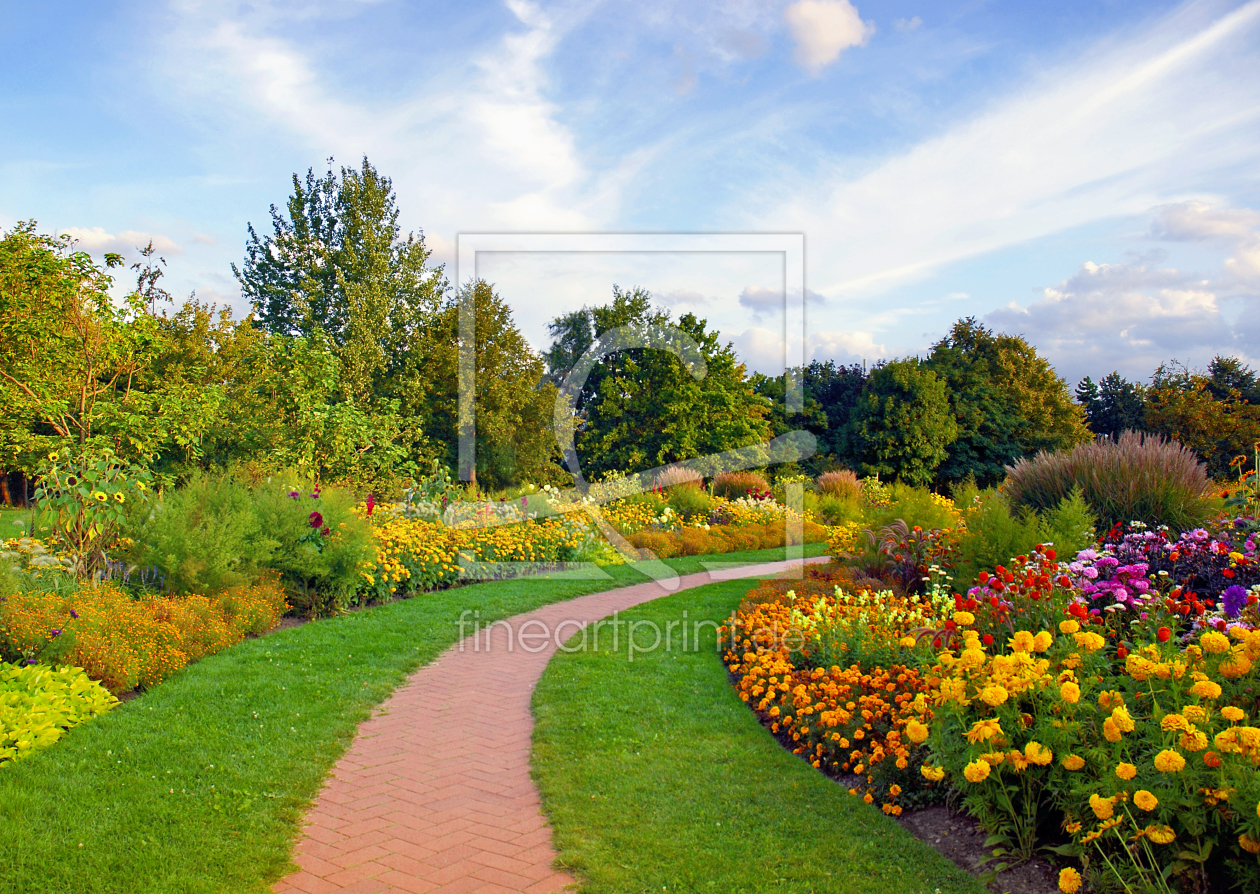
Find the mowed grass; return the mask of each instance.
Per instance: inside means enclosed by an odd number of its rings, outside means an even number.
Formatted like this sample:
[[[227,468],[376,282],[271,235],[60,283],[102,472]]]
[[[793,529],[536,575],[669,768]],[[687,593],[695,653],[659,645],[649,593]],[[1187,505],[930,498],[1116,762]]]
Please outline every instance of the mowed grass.
[[[359,722],[414,668],[435,658],[459,637],[458,618],[465,609],[479,609],[482,623],[576,596],[644,580],[630,567],[607,568],[613,580],[533,579],[485,583],[430,594],[278,632],[246,642],[193,665],[107,715],[75,729],[51,749],[0,769],[0,892],[125,894],[262,891],[292,868],[290,852],[303,813],[336,759],[345,751]],[[747,563],[782,559],[782,549],[713,557]],[[703,570],[700,558],[669,560],[682,574]],[[821,546],[811,546],[806,555],[820,554]]]
[[[30,509],[12,508],[0,508],[0,539],[5,539],[25,536],[36,536],[43,537],[52,533],[50,519],[45,516],[36,516]],[[33,518],[34,535],[32,535],[32,522]]]
[[[583,894],[750,894],[769,891],[775,894],[984,894],[982,886],[928,846],[781,747],[735,695],[716,650],[714,629],[706,627],[695,650],[660,650],[628,660],[626,649],[557,653],[535,693],[534,769],[562,863],[579,877]],[[726,619],[751,585],[748,581],[734,581],[685,591],[618,615],[623,621],[650,621],[665,629],[669,622]],[[640,642],[651,641],[650,628],[640,628]]]

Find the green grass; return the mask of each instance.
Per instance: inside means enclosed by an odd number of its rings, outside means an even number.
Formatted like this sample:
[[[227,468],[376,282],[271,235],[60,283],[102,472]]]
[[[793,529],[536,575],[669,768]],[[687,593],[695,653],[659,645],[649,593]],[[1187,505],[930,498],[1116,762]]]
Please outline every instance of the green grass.
[[[662,650],[627,661],[625,650],[557,653],[536,691],[533,766],[563,863],[582,880],[582,894],[710,894],[748,894],[752,892],[860,894],[983,894],[981,885],[897,824],[782,748],[734,693],[716,651],[714,631],[707,629],[696,651]],[[734,581],[686,591],[621,614],[622,620],[648,620],[663,626],[688,614],[689,620],[727,618],[751,584]]]
[[[9,508],[0,508],[0,539],[25,536],[29,534],[32,522],[32,513],[29,509]],[[52,532],[45,519],[35,519],[36,536],[44,536]]]
[[[289,855],[304,810],[363,719],[414,668],[433,659],[458,638],[457,619],[464,609],[478,608],[483,623],[553,602],[644,580],[634,569],[613,567],[611,581],[528,579],[487,583],[433,593],[250,640],[184,669],[161,685],[100,718],[75,729],[53,748],[0,769],[0,892],[121,892],[259,892],[292,868]],[[726,561],[756,562],[782,558],[782,549],[714,557]],[[702,570],[700,558],[670,560],[669,565],[684,573]]]

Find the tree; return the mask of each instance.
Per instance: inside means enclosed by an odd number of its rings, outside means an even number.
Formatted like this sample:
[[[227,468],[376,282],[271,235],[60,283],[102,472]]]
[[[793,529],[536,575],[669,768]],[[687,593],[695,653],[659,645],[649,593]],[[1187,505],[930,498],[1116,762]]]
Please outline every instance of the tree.
[[[1207,464],[1209,474],[1219,479],[1229,477],[1232,471],[1230,464],[1237,455],[1249,459],[1253,452],[1253,445],[1260,441],[1260,407],[1246,402],[1238,390],[1225,391],[1226,399],[1215,397],[1212,379],[1201,374],[1172,372],[1161,365],[1147,394],[1145,426],[1148,430],[1176,440],[1195,451]]]
[[[1237,393],[1237,398],[1254,405],[1260,405],[1260,379],[1254,371],[1237,358],[1225,357],[1218,355],[1208,364],[1208,388],[1218,400],[1234,399],[1232,394]]]
[[[261,239],[251,223],[243,268],[232,267],[244,293],[253,303],[257,325],[273,334],[311,338],[325,332],[342,366],[339,388],[345,396],[367,409],[374,400],[398,400],[405,416],[416,414],[433,384],[419,375],[428,343],[424,334],[441,309],[447,287],[442,268],[428,267],[430,253],[421,234],[402,235],[391,180],[379,174],[365,156],[360,169],[341,167],[339,179],[331,170],[318,179],[309,169],[304,182],[293,175],[293,194],[287,202],[287,216],[271,206],[273,233]]]
[[[971,317],[957,321],[947,336],[935,344],[924,366],[941,377],[949,396],[959,432],[938,472],[938,480],[953,482],[973,476],[978,483],[991,484],[1003,479],[1007,465],[1042,450],[1056,450],[1087,441],[1091,435],[1084,425],[1082,409],[1073,400],[1065,382],[1023,337],[995,334]]]
[[[916,357],[887,363],[873,370],[855,409],[850,425],[850,434],[856,455],[865,474],[892,477],[912,485],[924,485],[931,481],[938,467],[948,456],[948,449],[959,434],[944,380]]]
[[[1082,380],[1076,391],[1077,402],[1081,405],[1087,426],[1094,435],[1116,438],[1125,430],[1144,431],[1145,405],[1142,385],[1129,382],[1114,371],[1095,384],[1088,376]]]
[[[548,358],[560,358],[552,374],[559,372],[580,347],[619,329],[636,339],[670,339],[678,332],[692,340],[705,367],[704,378],[696,379],[677,355],[659,348],[630,347],[616,351],[595,364],[576,400],[577,430],[574,442],[586,475],[615,470],[637,471],[769,440],[768,402],[755,392],[730,344],[721,345],[718,333],[708,331],[706,321],[685,313],[675,322],[667,312],[653,308],[650,293],[640,288],[624,291],[614,285],[612,302],[558,318],[552,323],[553,344]]]

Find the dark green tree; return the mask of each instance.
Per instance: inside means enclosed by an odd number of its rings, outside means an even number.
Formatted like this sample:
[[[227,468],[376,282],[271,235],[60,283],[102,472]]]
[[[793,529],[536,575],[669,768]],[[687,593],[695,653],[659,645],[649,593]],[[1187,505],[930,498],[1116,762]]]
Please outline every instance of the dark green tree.
[[[980,484],[993,484],[1003,479],[1007,465],[1042,450],[1056,450],[1086,441],[1091,435],[1084,425],[1082,408],[1074,402],[1066,384],[1023,337],[995,334],[971,317],[957,321],[947,336],[935,344],[925,364],[945,382],[959,431],[938,471],[938,481],[955,482],[972,476]]]
[[[1260,405],[1260,378],[1252,369],[1237,358],[1217,355],[1209,364],[1207,372],[1208,380],[1207,386],[1217,400],[1228,400],[1236,392],[1237,398],[1254,405]]]
[[[849,423],[849,436],[863,473],[893,478],[915,486],[930,483],[959,433],[944,380],[916,357],[887,363],[873,370]]]
[[[1142,386],[1128,381],[1113,371],[1096,384],[1088,377],[1082,380],[1076,391],[1077,400],[1083,410],[1086,423],[1093,434],[1115,438],[1125,430],[1144,431],[1145,404]]]

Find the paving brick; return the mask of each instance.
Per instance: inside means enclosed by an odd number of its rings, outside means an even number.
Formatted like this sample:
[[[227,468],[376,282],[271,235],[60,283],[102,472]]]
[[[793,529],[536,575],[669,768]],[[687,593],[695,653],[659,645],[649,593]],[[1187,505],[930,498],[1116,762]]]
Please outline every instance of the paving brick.
[[[294,859],[302,869],[274,885],[275,894],[559,894],[575,884],[573,877],[554,869],[555,852],[530,773],[533,691],[556,647],[552,638],[537,652],[528,652],[516,641],[510,650],[506,624],[497,624],[488,641],[485,634],[452,646],[431,664],[418,670],[363,723],[348,753],[338,762],[310,811]],[[511,631],[534,619],[553,629],[562,621],[589,624],[647,601],[719,579],[773,575],[785,569],[787,563],[772,563],[713,574],[687,575],[672,592],[652,582],[577,598],[510,619]],[[579,629],[566,622],[567,636]]]

